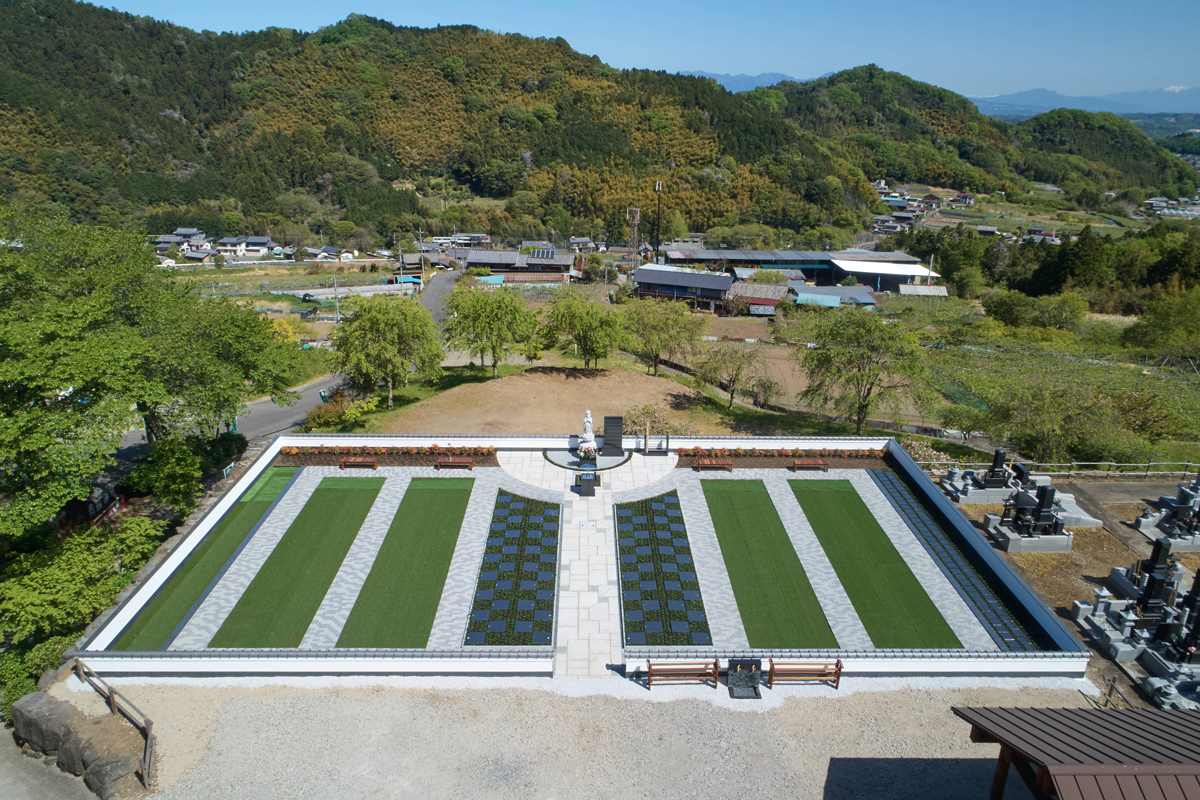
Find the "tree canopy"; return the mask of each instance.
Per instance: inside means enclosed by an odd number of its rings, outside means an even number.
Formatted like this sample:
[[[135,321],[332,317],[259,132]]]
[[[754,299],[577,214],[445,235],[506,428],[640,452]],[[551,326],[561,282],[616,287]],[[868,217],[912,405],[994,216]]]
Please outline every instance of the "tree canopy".
[[[659,362],[665,355],[676,355],[692,348],[708,328],[709,318],[692,314],[686,303],[663,301],[652,298],[642,298],[623,305],[622,310],[629,346],[647,365],[647,369],[657,377]]]
[[[621,343],[626,334],[619,314],[593,297],[586,295],[574,287],[565,287],[557,290],[545,310],[546,331],[555,336],[566,336],[573,344],[584,361],[584,368],[588,370],[594,363],[598,368],[600,359],[608,357],[611,350]]]
[[[479,284],[461,282],[450,295],[446,305],[447,317],[443,324],[449,346],[466,350],[473,356],[479,355],[481,365],[485,364],[485,357],[491,356],[493,377],[498,377],[499,364],[507,359],[514,348],[530,342],[537,328],[537,318],[519,292],[509,287],[485,287]]]
[[[868,416],[880,407],[898,409],[903,400],[924,401],[926,369],[917,337],[898,324],[887,324],[877,313],[856,309],[847,309],[838,313],[818,315],[814,320],[811,336],[816,348],[796,351],[808,384],[801,397],[818,405],[833,407],[855,421],[856,435],[860,435]]]
[[[392,410],[394,383],[402,380],[407,387],[410,372],[416,372],[425,380],[436,380],[441,374],[441,365],[444,355],[439,334],[428,309],[411,299],[379,295],[351,300],[350,313],[334,331],[332,341],[338,367],[350,375],[356,382],[373,387],[383,380],[387,387],[387,408]]]
[[[85,496],[92,477],[108,463],[122,433],[140,417],[152,439],[206,432],[233,420],[249,396],[285,396],[285,376],[295,358],[296,349],[279,341],[258,315],[227,300],[205,300],[169,281],[139,237],[106,229],[91,229],[9,207],[0,209],[0,240],[20,245],[0,248],[0,467],[0,535],[12,535],[52,517],[67,501]]]

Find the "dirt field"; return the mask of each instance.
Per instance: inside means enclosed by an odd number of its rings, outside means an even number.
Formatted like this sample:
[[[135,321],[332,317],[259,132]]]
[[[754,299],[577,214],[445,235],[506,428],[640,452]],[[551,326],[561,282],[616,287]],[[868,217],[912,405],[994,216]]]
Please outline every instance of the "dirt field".
[[[1113,567],[1124,567],[1141,557],[1104,528],[1073,528],[1074,537],[1073,548],[1070,553],[1030,553],[1002,554],[1059,617],[1066,617],[1074,600],[1091,601],[1096,589],[1106,584],[1108,574]],[[1003,504],[959,505],[958,507],[983,536],[983,518],[986,513],[1003,513]]]
[[[720,337],[725,336],[736,338],[743,338],[766,339],[772,335],[772,328],[765,319],[754,319],[742,317],[717,317],[712,319],[709,335]]]
[[[568,370],[538,367],[515,375],[484,383],[459,386],[411,406],[372,433],[416,433],[563,434],[576,433],[581,428],[583,411],[590,408],[596,421],[606,415],[618,415],[633,407],[654,404],[670,409],[686,405],[690,392],[673,380],[662,377],[657,378],[623,370]],[[689,419],[682,411],[669,410],[669,415],[683,422]]]

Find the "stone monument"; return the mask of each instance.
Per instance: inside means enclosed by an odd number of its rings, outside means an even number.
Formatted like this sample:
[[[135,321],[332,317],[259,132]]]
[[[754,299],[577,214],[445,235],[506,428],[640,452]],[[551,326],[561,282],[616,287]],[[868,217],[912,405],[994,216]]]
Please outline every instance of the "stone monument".
[[[583,432],[579,437],[579,442],[577,450],[578,456],[582,465],[586,465],[596,459],[598,455],[590,410],[585,411]]]
[[[587,444],[594,444],[595,438],[593,430],[593,422],[590,410],[585,410],[583,432],[579,439],[580,445]]]
[[[1177,496],[1173,498],[1165,496],[1159,498],[1159,511],[1147,507],[1134,523],[1134,527],[1150,538],[1165,535],[1172,540],[1175,552],[1193,552],[1200,551],[1200,473],[1190,485],[1178,484]]]

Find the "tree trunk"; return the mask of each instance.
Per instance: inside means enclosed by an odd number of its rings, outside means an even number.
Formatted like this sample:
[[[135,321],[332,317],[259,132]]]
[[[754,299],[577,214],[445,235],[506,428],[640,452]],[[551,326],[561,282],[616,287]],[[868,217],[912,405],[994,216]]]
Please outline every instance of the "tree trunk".
[[[736,388],[731,384],[729,392],[729,400],[728,409],[731,410],[733,405]]]
[[[656,356],[653,360],[653,373],[655,377],[659,377],[659,360]]]
[[[867,413],[866,408],[860,408],[860,409],[856,417],[856,436],[861,436],[866,419]]]
[[[491,355],[493,360],[492,367],[493,375],[493,379],[498,378],[498,362],[497,355],[494,350]]]
[[[389,373],[387,377],[388,397],[387,407],[389,411],[393,409],[393,379],[391,374]]]

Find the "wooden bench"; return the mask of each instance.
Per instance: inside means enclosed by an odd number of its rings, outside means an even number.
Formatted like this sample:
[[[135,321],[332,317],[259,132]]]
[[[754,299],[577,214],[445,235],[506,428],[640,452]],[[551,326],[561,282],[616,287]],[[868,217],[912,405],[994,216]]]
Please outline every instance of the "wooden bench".
[[[648,688],[657,682],[713,682],[714,689],[718,687],[719,661],[715,659],[711,662],[678,662],[660,663],[648,662]]]
[[[378,458],[369,456],[350,456],[341,458],[340,469],[344,470],[349,467],[358,468],[370,468],[377,471],[378,465]]]
[[[828,462],[821,458],[799,458],[793,460],[792,468],[794,472],[803,469],[819,469],[828,472]]]
[[[713,458],[699,458],[697,464],[697,471],[701,471],[707,469],[723,469],[730,472],[733,472],[733,463],[731,459]]]
[[[835,689],[839,688],[842,669],[842,663],[840,659],[835,662],[780,662],[770,659],[767,686],[772,689],[775,681],[803,683],[816,683],[830,681]]]
[[[463,456],[448,456],[444,457],[439,457],[437,461],[437,468],[439,471],[444,467],[465,468],[473,471],[473,457]]]

